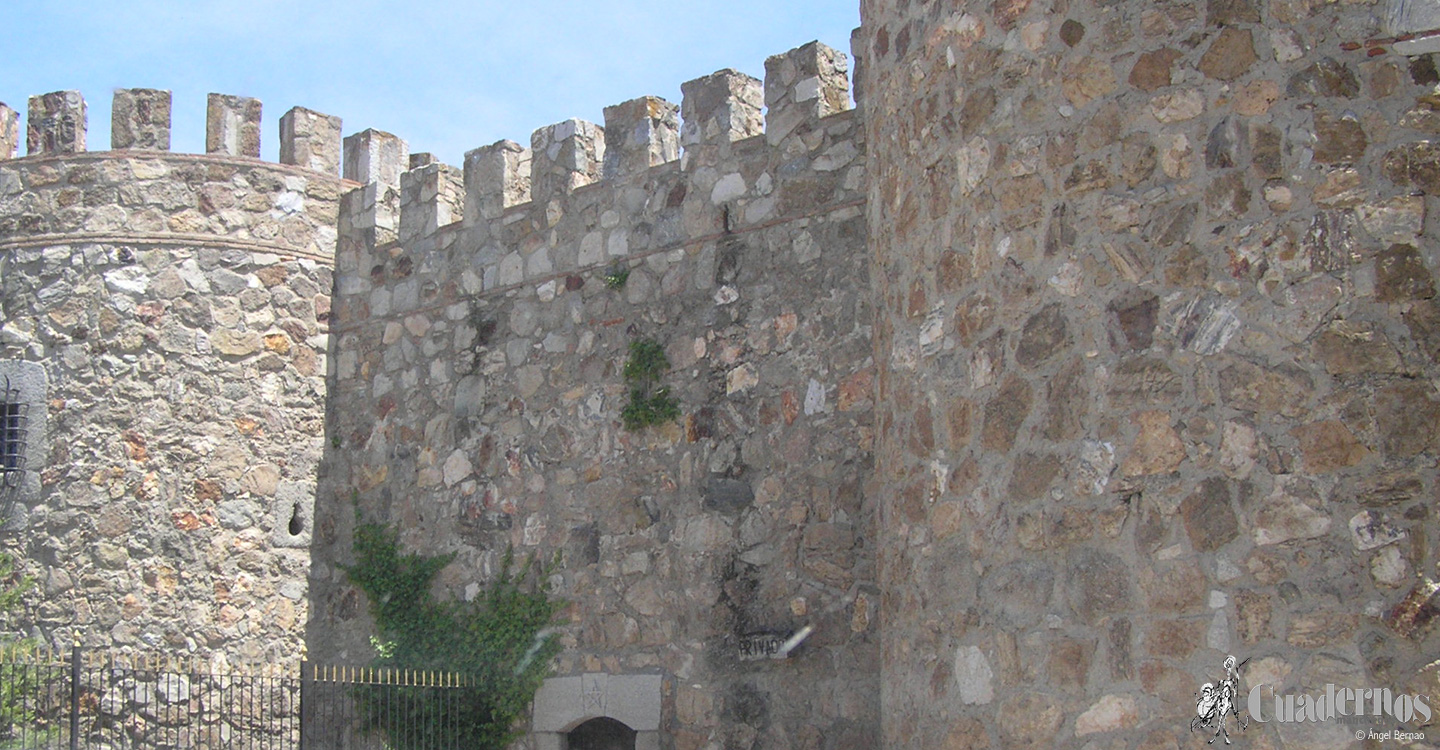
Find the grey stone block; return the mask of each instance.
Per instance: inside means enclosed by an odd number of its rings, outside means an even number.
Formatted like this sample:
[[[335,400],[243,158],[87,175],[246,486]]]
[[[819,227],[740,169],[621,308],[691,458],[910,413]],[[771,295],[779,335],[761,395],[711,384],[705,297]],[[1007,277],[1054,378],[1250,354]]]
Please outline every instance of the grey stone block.
[[[605,140],[604,175],[606,179],[616,179],[645,172],[651,167],[677,159],[679,155],[679,133],[678,106],[658,97],[646,96],[605,108]]]
[[[507,207],[524,203],[530,200],[531,188],[531,151],[512,141],[502,140],[490,145],[466,152],[464,166],[465,204],[464,218],[467,226],[476,225],[487,219],[498,218]]]
[[[85,102],[79,91],[54,92],[30,97],[29,102],[27,140],[27,154],[34,155],[85,152],[86,146],[87,111]]]
[[[341,134],[342,122],[341,118],[300,107],[294,107],[281,117],[280,124],[280,150],[279,159],[282,164],[290,164],[326,174],[337,174],[340,168],[342,143]]]
[[[604,716],[615,719],[640,732],[658,731],[661,718],[663,679],[661,674],[612,675],[601,673],[588,673],[584,675],[546,679],[535,696],[532,727],[535,732],[566,732],[588,719]]]
[[[172,99],[170,91],[153,89],[119,89],[114,94],[112,106],[111,149],[142,149],[168,151],[170,147]]]
[[[0,159],[6,159],[13,158],[17,152],[19,140],[19,131],[18,127],[19,115],[17,111],[0,102]]]
[[[262,111],[262,101],[252,98],[210,93],[207,100],[206,152],[256,158],[260,157],[260,123]]]
[[[395,135],[373,129],[368,129],[347,137],[343,140],[344,160],[343,178],[367,184],[377,183],[396,188],[400,186],[400,175],[407,170],[409,157],[408,144]]]

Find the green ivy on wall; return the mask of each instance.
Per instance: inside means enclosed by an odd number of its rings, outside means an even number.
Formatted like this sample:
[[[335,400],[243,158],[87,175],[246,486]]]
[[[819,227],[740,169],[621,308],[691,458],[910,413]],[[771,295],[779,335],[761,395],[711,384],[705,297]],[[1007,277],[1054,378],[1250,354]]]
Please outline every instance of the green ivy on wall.
[[[436,575],[454,559],[454,554],[431,556],[401,552],[396,530],[381,523],[361,523],[352,542],[356,563],[344,568],[351,582],[366,593],[379,633],[373,641],[379,654],[373,667],[463,674],[474,688],[440,695],[438,688],[417,689],[421,699],[405,701],[398,711],[396,702],[362,690],[356,695],[366,712],[369,728],[384,732],[390,748],[416,750],[431,746],[438,737],[477,749],[501,750],[521,734],[515,727],[545,677],[561,647],[549,628],[564,603],[551,598],[546,580],[560,559],[539,567],[533,555],[516,570],[513,550],[507,550],[498,577],[473,601],[437,600],[430,591]]]
[[[670,363],[661,344],[651,339],[637,339],[630,343],[629,356],[623,368],[622,375],[629,388],[629,402],[621,411],[623,425],[627,430],[634,431],[675,419],[680,414],[678,402],[660,382],[662,377],[670,370]]]

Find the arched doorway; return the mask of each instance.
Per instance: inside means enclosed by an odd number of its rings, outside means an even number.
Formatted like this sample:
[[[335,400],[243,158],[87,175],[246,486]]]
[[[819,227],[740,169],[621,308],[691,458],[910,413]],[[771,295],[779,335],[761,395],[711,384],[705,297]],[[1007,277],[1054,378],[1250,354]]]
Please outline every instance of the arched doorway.
[[[577,675],[547,678],[535,695],[532,714],[532,737],[535,750],[576,750],[622,748],[626,750],[661,750],[660,729],[665,678],[659,673],[633,674],[584,673]],[[617,727],[625,730],[616,743]]]
[[[584,722],[566,734],[566,750],[636,750],[636,740],[637,732],[622,722],[608,717],[597,717]]]

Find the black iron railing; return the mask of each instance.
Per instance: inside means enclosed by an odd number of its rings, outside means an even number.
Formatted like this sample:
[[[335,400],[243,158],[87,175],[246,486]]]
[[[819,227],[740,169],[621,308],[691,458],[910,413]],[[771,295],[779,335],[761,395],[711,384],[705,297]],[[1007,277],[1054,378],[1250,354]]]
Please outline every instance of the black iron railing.
[[[477,733],[474,720],[479,712],[488,712],[480,690],[466,676],[444,672],[323,666],[302,664],[302,693],[305,697],[302,726],[306,750],[346,750],[363,746],[353,744],[356,740],[383,735],[390,750],[472,750],[493,745]]]
[[[68,653],[0,651],[0,750],[151,750],[292,750],[357,750],[384,747],[400,750],[449,750],[476,746],[458,717],[476,702],[477,691],[463,676],[445,673],[324,666],[309,663],[252,670],[219,668],[209,664],[164,658],[147,658],[74,650]]]

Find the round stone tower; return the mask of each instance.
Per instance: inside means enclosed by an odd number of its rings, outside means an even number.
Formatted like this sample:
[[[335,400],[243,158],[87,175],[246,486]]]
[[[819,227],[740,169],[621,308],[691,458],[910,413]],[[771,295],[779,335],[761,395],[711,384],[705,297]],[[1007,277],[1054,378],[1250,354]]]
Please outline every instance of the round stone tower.
[[[26,157],[16,159],[18,113],[0,105],[0,383],[4,390],[6,542],[38,579],[39,595],[29,618],[35,635],[52,644],[176,651],[253,661],[296,660],[303,641],[314,485],[323,443],[328,312],[339,197],[348,184],[339,178],[340,119],[296,108],[281,119],[282,165],[259,161],[260,101],[211,94],[205,155],[169,153],[170,92],[134,89],[115,93],[112,151],[85,152],[85,103],[77,91],[30,98]]]
[[[1246,660],[1241,686],[1323,696],[1327,685],[1435,695],[1437,637],[1427,626],[1437,556],[1434,548],[1440,334],[1434,275],[1440,259],[1430,213],[1437,193],[1436,63],[1409,27],[1403,14],[1375,4],[1300,0],[923,2],[867,0],[858,50],[867,109],[869,242],[874,260],[877,462],[880,492],[884,746],[889,747],[1183,747],[1199,686],[1224,679],[1227,654]],[[1337,747],[1354,739],[1352,725],[1276,721],[1268,708],[1248,728],[1275,747]]]

